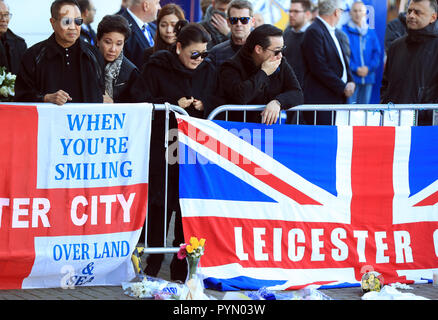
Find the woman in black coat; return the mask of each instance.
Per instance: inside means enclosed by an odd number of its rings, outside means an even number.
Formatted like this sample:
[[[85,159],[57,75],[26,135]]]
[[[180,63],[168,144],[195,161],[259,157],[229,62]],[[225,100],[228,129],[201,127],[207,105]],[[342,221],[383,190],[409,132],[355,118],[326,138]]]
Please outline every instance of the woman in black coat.
[[[134,97],[142,97],[140,101],[162,104],[166,102],[184,108],[191,116],[203,118],[205,109],[216,103],[212,98],[216,89],[216,75],[214,67],[206,58],[207,54],[206,49],[210,36],[201,25],[180,20],[175,27],[177,38],[175,46],[170,50],[162,50],[155,53],[150,57],[148,63],[144,65],[140,78],[135,87]],[[162,246],[163,242],[164,214],[165,174],[166,164],[164,142],[165,117],[163,112],[155,112],[152,127],[149,185],[148,236],[148,246],[153,247]],[[178,163],[169,165],[168,209],[167,213],[168,225],[173,211],[175,211],[175,225],[173,246],[179,246],[184,240],[179,202],[179,172]],[[170,267],[172,280],[179,280],[184,281],[186,277],[186,265],[185,261],[178,260],[175,254]],[[164,255],[154,254],[147,258],[146,274],[156,276],[159,271]],[[170,129],[177,129],[177,124],[175,118],[171,112],[170,123]],[[169,144],[178,143],[170,140]]]
[[[135,65],[123,55],[123,49],[125,42],[129,37],[131,32],[128,22],[122,15],[106,15],[101,21],[98,26],[97,33],[97,45],[105,61],[105,88],[104,103],[114,103],[131,102],[130,91],[131,87],[139,76],[139,72]]]

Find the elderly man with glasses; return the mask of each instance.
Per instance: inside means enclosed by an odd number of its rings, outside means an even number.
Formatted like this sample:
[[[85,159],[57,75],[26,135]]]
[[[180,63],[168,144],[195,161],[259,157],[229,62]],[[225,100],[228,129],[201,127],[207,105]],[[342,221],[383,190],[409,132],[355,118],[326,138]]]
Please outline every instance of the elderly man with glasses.
[[[62,105],[68,102],[77,103],[99,103],[103,102],[104,89],[103,60],[96,48],[79,39],[81,26],[83,20],[76,0],[57,0],[52,3],[50,20],[54,33],[48,39],[36,44],[27,50],[23,58],[21,68],[17,76],[15,87],[15,102],[47,102]]]
[[[9,7],[4,1],[0,1],[0,66],[6,67],[7,71],[13,74],[17,74],[19,69],[22,57],[27,48],[25,40],[12,32],[9,28],[9,23],[12,17],[12,13],[10,13]]]
[[[236,55],[222,64],[219,68],[219,78],[221,94],[227,104],[250,105],[266,105],[262,112],[250,112],[247,116],[247,120],[251,122],[259,122],[270,125],[278,121],[281,109],[287,109],[303,103],[303,96],[301,88],[292,68],[282,56],[284,47],[283,34],[281,30],[270,24],[265,24],[256,28],[250,33],[243,46]]]

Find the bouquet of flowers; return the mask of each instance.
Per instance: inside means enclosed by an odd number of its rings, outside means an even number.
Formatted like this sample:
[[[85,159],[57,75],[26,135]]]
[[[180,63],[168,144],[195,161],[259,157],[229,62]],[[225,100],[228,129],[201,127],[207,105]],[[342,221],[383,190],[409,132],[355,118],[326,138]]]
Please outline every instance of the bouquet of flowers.
[[[189,243],[184,243],[180,245],[180,249],[177,254],[178,259],[187,259],[188,273],[187,278],[185,283],[189,291],[183,295],[184,299],[196,299],[205,299],[205,295],[203,292],[202,283],[201,279],[197,277],[197,271],[199,262],[201,257],[204,253],[205,239],[201,238],[199,241],[197,237],[191,237]]]
[[[10,72],[6,72],[6,67],[2,66],[4,67],[0,67],[0,101],[12,101],[15,94],[15,85],[16,75],[11,74]]]

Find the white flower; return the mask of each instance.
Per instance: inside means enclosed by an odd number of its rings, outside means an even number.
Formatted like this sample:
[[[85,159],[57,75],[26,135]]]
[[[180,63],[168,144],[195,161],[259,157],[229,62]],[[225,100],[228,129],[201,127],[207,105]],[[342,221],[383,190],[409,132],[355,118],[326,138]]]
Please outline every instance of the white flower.
[[[15,82],[16,78],[16,75],[12,74],[10,72],[6,75],[6,79],[9,80],[14,80]]]

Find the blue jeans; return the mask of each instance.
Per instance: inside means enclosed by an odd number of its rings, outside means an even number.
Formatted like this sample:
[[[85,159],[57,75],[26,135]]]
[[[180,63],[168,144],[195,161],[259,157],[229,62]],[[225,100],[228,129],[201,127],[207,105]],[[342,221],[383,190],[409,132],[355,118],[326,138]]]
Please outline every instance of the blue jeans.
[[[350,104],[356,103],[354,104],[369,104],[371,97],[372,92],[373,84],[356,84],[356,88],[354,94],[349,98],[346,100]]]

